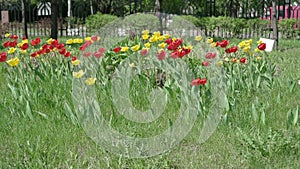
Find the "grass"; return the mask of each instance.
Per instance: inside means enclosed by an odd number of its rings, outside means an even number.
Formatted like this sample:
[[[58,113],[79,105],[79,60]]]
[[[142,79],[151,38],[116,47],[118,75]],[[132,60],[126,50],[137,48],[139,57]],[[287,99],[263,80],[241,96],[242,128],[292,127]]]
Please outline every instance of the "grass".
[[[265,124],[253,121],[251,114],[251,104],[254,98],[249,98],[245,92],[237,98],[241,100],[231,111],[227,112],[227,120],[222,120],[217,129],[207,141],[200,145],[193,138],[199,134],[197,130],[193,130],[180,144],[167,153],[145,159],[128,159],[108,152],[93,142],[86,134],[83,128],[73,123],[69,115],[64,108],[49,99],[40,101],[41,105],[33,108],[38,108],[45,116],[34,113],[32,121],[27,117],[20,116],[12,112],[11,104],[14,100],[9,91],[5,81],[4,71],[0,71],[0,102],[0,168],[124,168],[136,169],[145,168],[266,168],[300,168],[300,147],[299,143],[300,135],[299,123],[287,129],[286,120],[287,112],[291,109],[296,109],[300,104],[300,88],[296,82],[300,77],[299,59],[300,49],[295,47],[295,41],[282,41],[282,50],[270,53],[270,61],[277,64],[279,72],[272,90],[258,89],[254,93],[266,114]],[[63,95],[68,98],[69,92],[54,89],[60,86],[43,85],[48,94],[44,98],[54,97],[53,95]],[[120,124],[115,120],[116,125],[126,124],[122,118]],[[131,131],[145,132],[145,129]],[[124,129],[120,128],[122,132],[129,132]]]

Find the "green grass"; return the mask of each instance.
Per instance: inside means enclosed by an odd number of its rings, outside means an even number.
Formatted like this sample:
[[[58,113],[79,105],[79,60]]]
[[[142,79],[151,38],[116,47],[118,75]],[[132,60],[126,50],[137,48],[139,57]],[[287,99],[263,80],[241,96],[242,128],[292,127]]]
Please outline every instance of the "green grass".
[[[254,97],[249,98],[245,92],[236,97],[241,100],[231,111],[227,112],[227,120],[222,120],[217,129],[207,141],[199,145],[193,138],[198,135],[197,130],[193,130],[178,146],[165,154],[145,159],[129,159],[112,154],[96,144],[89,138],[81,127],[73,123],[65,109],[50,100],[40,100],[41,105],[32,107],[40,110],[45,116],[34,113],[32,121],[27,117],[20,116],[11,112],[10,102],[14,102],[5,81],[5,73],[1,68],[0,77],[0,137],[0,168],[125,168],[135,169],[146,168],[258,168],[300,168],[300,162],[300,131],[299,122],[288,130],[286,126],[286,117],[288,111],[300,105],[300,86],[296,83],[300,78],[300,51],[295,45],[296,41],[282,41],[282,50],[270,53],[270,61],[278,65],[279,72],[272,90],[258,89],[252,94],[257,96],[259,104],[265,106],[266,120],[264,125],[259,122],[254,122],[251,115],[251,107]],[[64,94],[66,98],[70,98],[69,92],[55,90],[58,86],[43,85],[43,89],[49,93],[43,97],[48,98],[55,94],[60,95]],[[117,127],[125,123],[123,119],[116,119],[122,122],[114,121]],[[131,131],[132,132],[145,132],[145,128]],[[130,133],[125,126],[122,132]],[[142,125],[137,127],[147,127]]]

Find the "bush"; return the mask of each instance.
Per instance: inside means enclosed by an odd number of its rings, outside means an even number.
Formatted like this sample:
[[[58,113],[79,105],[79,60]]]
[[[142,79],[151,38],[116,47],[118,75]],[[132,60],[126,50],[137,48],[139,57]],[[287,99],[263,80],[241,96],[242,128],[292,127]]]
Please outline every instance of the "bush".
[[[136,14],[128,16],[126,16],[122,22],[126,24],[122,26],[128,27],[132,28],[130,29],[137,31],[135,32],[140,32],[145,29],[149,29],[150,32],[159,30],[160,26],[159,19],[158,17],[152,14],[148,14],[136,13]],[[151,25],[148,24],[151,23]],[[145,22],[146,21],[148,22]]]
[[[200,27],[202,26],[200,20],[197,18],[191,15],[181,15],[181,19],[182,18],[194,24],[195,26]]]
[[[116,16],[107,14],[103,14],[98,12],[97,14],[91,15],[86,18],[86,25],[88,29],[98,29],[102,27],[108,23],[113,21],[119,17]]]

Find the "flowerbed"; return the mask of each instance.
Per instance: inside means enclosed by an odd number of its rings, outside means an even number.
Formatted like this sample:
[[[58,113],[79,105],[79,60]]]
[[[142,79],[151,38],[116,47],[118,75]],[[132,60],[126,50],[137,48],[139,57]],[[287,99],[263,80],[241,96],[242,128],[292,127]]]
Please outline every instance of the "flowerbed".
[[[15,35],[5,34],[6,40],[2,45],[6,51],[0,53],[0,62],[3,62],[8,85],[16,102],[9,108],[11,113],[15,112],[22,115],[32,117],[34,112],[44,115],[43,110],[43,106],[39,104],[42,99],[46,100],[55,107],[62,107],[66,108],[72,113],[71,99],[67,96],[66,91],[70,91],[72,77],[76,79],[84,79],[85,85],[102,85],[106,76],[108,81],[122,62],[129,57],[154,57],[161,62],[165,59],[182,60],[189,66],[193,74],[193,78],[189,79],[191,88],[194,86],[200,86],[200,95],[209,98],[211,92],[211,87],[212,83],[207,83],[210,79],[207,69],[214,67],[220,69],[224,69],[226,81],[226,92],[228,101],[227,110],[235,106],[236,99],[241,92],[246,91],[249,95],[257,88],[267,87],[271,88],[273,81],[274,66],[268,63],[267,56],[265,52],[266,44],[259,41],[255,43],[250,39],[241,41],[239,44],[230,44],[228,40],[215,41],[211,38],[204,39],[200,36],[196,36],[193,40],[187,40],[184,38],[176,37],[166,34],[163,35],[159,32],[151,32],[144,30],[140,35],[133,38],[125,38],[109,48],[104,48],[97,43],[101,41],[101,37],[95,36],[82,38],[69,39],[64,42],[59,42],[58,40],[50,39],[45,42],[41,42],[40,38],[32,39],[20,38]],[[149,73],[145,73],[145,77],[152,81],[153,87],[157,86],[166,87],[164,83],[168,77],[163,74],[163,70],[154,70]],[[91,59],[100,64],[99,71],[94,75],[88,74],[81,64],[85,59]],[[204,51],[200,46],[208,46]],[[135,67],[134,63],[127,65],[130,67]],[[203,101],[202,105],[209,104],[209,102]],[[148,51],[155,51],[154,54]],[[159,81],[160,85],[156,82]]]

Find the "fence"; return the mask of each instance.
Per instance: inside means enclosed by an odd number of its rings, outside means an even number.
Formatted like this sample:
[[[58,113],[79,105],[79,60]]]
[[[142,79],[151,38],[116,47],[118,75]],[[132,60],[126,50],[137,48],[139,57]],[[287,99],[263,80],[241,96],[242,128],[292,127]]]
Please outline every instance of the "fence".
[[[51,4],[45,0],[38,4],[32,4],[30,0],[27,0],[25,5],[22,9],[22,0],[17,0],[13,1],[9,0],[2,0],[0,3],[1,17],[2,22],[0,26],[0,32],[2,36],[7,32],[19,35],[23,35],[22,11],[26,11],[24,15],[27,22],[27,30],[29,36],[49,36],[51,29]],[[232,0],[222,1],[218,4],[215,0],[203,0],[205,8],[201,14],[197,13],[195,9],[197,4],[191,4],[194,2],[200,3],[200,1],[190,1],[188,13],[186,9],[180,9],[182,10],[181,14],[190,14],[198,17],[209,16],[230,16],[236,18],[243,18],[247,19],[254,18],[261,18],[270,19],[270,12],[271,0],[263,0],[258,3],[254,4],[249,0]],[[92,13],[96,12],[101,8],[106,9],[96,5],[92,10],[88,1],[71,1],[70,12],[72,13],[68,13],[68,0],[58,0],[60,3],[59,8],[58,31],[58,36],[87,36],[92,34],[93,32],[85,26],[85,18]],[[278,4],[281,6],[278,10],[278,19],[285,18],[289,18],[294,16],[296,12],[290,10],[299,9],[300,6],[292,7],[290,1],[282,0],[278,0]],[[245,37],[258,36],[262,35],[266,37],[271,37],[272,33],[269,29],[262,29],[257,26],[254,26],[248,29],[243,29],[237,37]],[[143,12],[142,0],[128,0],[129,6],[129,10],[127,14],[138,12]],[[208,35],[226,37],[231,37],[232,34],[218,28],[212,33],[207,33],[207,28],[202,28]],[[125,12],[120,10],[119,15],[121,16],[126,14]],[[99,3],[101,1],[94,0],[95,4]],[[133,5],[134,1],[138,3],[138,5]],[[281,32],[282,36],[287,33]],[[285,8],[285,12],[281,10]],[[298,16],[295,18],[300,20]],[[299,31],[299,27],[295,28]],[[296,32],[295,36],[299,36]],[[71,15],[72,14],[72,17],[67,17]]]
[[[68,7],[66,1],[60,1],[59,8],[58,31],[59,36],[77,36],[85,36],[89,33],[84,24],[84,20],[90,13],[88,4],[84,1],[77,1],[71,4],[71,12],[73,15],[73,17],[68,17],[67,11]],[[51,4],[48,2],[42,2],[38,4],[31,4],[29,0],[27,4],[26,3],[24,7],[26,22],[28,34],[30,36],[49,36],[51,29]],[[9,0],[0,2],[1,15],[2,21],[0,26],[1,34],[2,35],[7,32],[13,33],[14,34],[21,35],[23,31],[22,14],[22,3],[20,0],[14,1],[7,1]]]

